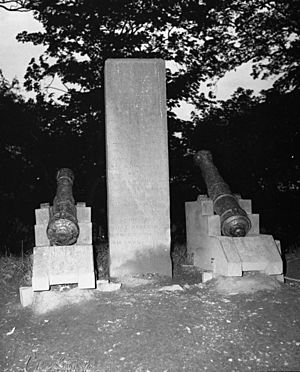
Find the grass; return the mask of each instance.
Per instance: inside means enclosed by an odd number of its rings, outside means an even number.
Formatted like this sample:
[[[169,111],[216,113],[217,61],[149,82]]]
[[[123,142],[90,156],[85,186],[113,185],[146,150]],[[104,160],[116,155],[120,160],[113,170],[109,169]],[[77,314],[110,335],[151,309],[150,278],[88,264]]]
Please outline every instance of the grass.
[[[9,284],[14,284],[18,286],[31,286],[32,270],[32,255],[29,254],[23,257],[18,257],[12,256],[10,257],[0,256],[0,283],[2,286],[6,286]]]
[[[17,286],[31,286],[32,282],[32,278],[33,254],[28,254],[23,257],[13,256],[0,256],[0,285],[5,286],[13,284]],[[98,278],[107,278],[109,273],[109,254],[108,243],[103,242],[94,246],[95,258],[95,264],[98,274]]]
[[[14,284],[17,286],[31,286],[32,274],[33,256],[32,254],[28,254],[23,257],[11,256],[0,256],[0,283],[3,287],[9,284]],[[95,265],[98,275],[98,279],[109,278],[109,246],[107,242],[100,242],[94,246]],[[187,259],[186,254],[186,244],[176,244],[172,245],[171,255],[174,266],[185,264]]]
[[[108,242],[100,242],[94,245],[95,266],[96,265],[98,279],[102,279],[110,277],[109,276],[109,247]]]

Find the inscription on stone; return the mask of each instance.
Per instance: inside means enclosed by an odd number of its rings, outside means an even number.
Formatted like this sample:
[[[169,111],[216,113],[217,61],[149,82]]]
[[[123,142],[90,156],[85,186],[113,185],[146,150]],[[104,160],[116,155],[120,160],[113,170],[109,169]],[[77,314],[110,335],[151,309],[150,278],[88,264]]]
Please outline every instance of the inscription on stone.
[[[107,169],[108,209],[110,260],[110,276],[117,276],[140,273],[155,272],[171,275],[170,247],[169,195],[169,181],[165,81],[165,68],[163,60],[123,59],[111,59],[106,62],[105,71],[106,136]]]

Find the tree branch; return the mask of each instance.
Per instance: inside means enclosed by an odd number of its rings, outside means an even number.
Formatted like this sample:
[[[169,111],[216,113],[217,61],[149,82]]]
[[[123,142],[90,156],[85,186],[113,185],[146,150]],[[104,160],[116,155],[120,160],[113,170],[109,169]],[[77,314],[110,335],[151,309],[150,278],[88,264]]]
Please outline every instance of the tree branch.
[[[15,1],[7,0],[1,0],[0,3],[0,8],[1,8],[7,11],[14,12],[29,12],[30,10],[26,8],[28,1],[26,0],[19,0]]]
[[[55,90],[60,91],[66,94],[69,94],[69,89],[64,83],[63,86],[67,89],[65,90],[60,88],[54,87],[53,88],[52,84],[54,81],[55,80],[55,76],[53,76],[52,79],[48,85],[43,88],[46,90],[52,89]]]

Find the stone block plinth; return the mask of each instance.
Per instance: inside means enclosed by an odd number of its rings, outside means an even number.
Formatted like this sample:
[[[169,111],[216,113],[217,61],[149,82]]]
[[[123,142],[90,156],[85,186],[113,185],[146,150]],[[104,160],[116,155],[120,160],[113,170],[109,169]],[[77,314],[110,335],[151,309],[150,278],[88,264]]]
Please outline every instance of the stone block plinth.
[[[22,306],[25,307],[31,306],[33,302],[33,295],[34,295],[32,287],[20,287],[19,289],[20,301]]]
[[[235,237],[221,236],[220,216],[213,214],[213,202],[204,195],[200,195],[196,201],[186,203],[186,216],[187,248],[188,254],[194,258],[194,265],[202,269],[211,271],[214,275],[235,276],[241,276],[246,271],[259,271],[269,275],[281,275],[283,271],[283,266],[281,256],[280,242],[274,240],[272,236],[260,234],[259,229],[259,214],[252,214],[252,209],[251,200],[245,200],[238,197],[240,206],[244,209],[251,222],[252,226],[246,237]]]
[[[34,226],[35,236],[35,245],[33,253],[33,266],[32,291],[40,291],[49,290],[51,285],[64,284],[78,284],[78,288],[95,288],[95,279],[92,238],[91,208],[86,207],[85,203],[77,203],[76,207],[79,230],[79,235],[76,244],[65,246],[51,246],[47,234],[47,229],[51,208],[48,203],[43,203],[40,208],[35,211],[36,219],[36,225]],[[23,298],[28,293],[24,292]]]
[[[51,285],[78,283],[78,288],[95,288],[95,279],[93,257],[93,249],[91,245],[72,245],[68,246],[52,246],[34,247],[34,260],[32,282],[33,291],[38,291],[49,290]]]

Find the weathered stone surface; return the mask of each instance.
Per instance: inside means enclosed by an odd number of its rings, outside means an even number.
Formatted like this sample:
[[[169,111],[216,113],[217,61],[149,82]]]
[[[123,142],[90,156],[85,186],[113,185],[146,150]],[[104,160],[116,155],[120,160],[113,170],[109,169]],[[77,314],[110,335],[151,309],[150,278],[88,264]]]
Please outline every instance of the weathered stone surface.
[[[85,203],[81,202],[76,204],[77,215],[77,219],[79,223],[87,223],[91,222],[91,208],[85,206]]]
[[[221,236],[223,237],[217,237],[219,244],[218,249],[212,249],[212,255],[214,259],[214,272],[226,276],[242,276],[242,265],[240,257],[237,251],[236,246],[234,242],[240,238],[236,238]],[[216,246],[213,247],[216,248]]]
[[[245,199],[239,198],[239,200],[238,200],[241,207],[248,215],[251,214],[252,214],[252,200],[250,199]]]
[[[259,214],[249,214],[248,217],[250,219],[251,223],[251,229],[249,231],[248,235],[256,235],[260,234],[260,223]]]
[[[36,246],[33,251],[33,264],[32,283],[32,287],[33,291],[36,291],[49,290],[50,286],[49,280],[48,269],[49,262],[48,247],[44,247]]]
[[[49,206],[47,207],[43,207],[39,209],[36,209],[35,212],[36,224],[39,225],[44,224],[42,225],[47,225],[49,220]]]
[[[51,246],[35,247],[33,255],[33,271],[32,286],[34,291],[48,290],[51,285],[77,283],[79,288],[95,288],[95,280],[93,256],[93,249],[92,245],[72,245],[68,246]]]
[[[82,222],[78,223],[79,227],[79,235],[77,240],[77,244],[80,245],[91,245],[92,243],[92,223],[80,223]]]
[[[250,236],[245,239],[238,238],[234,240],[239,255],[241,259],[243,271],[262,271],[269,275],[282,274],[283,270],[283,265],[282,260],[277,247],[276,243],[271,235],[260,234],[256,236]]]
[[[48,223],[44,224],[38,224],[34,226],[35,241],[35,245],[36,247],[43,246],[49,246],[50,244],[50,242],[48,238],[46,230],[47,230]]]
[[[247,271],[258,271],[263,272],[268,275],[277,275],[282,274],[283,270],[282,261],[276,243],[271,235],[255,235],[257,236],[237,237],[214,236],[203,237],[199,246],[194,252],[194,264],[197,266],[207,270],[212,270],[213,274],[228,276],[240,276]]]
[[[246,237],[230,237],[221,235],[220,221],[220,217],[216,215],[212,215],[208,199],[201,194],[195,202],[185,202],[186,214],[187,250],[188,254],[192,256],[194,265],[202,269],[211,270],[215,275],[234,276],[240,276],[246,271],[261,271],[269,275],[281,275],[283,269],[281,255],[280,242],[275,241],[271,235],[264,235],[259,233],[259,215],[251,213],[247,215],[251,222],[251,229]],[[239,201],[247,212],[251,212],[251,200],[244,200],[239,197]]]
[[[96,289],[101,292],[111,292],[119,290],[121,288],[122,284],[119,282],[116,283],[102,280],[97,280],[96,285]]]
[[[108,205],[109,239],[111,264],[110,269],[110,276],[120,276],[139,273],[156,272],[171,276],[170,243],[168,146],[167,141],[166,97],[165,69],[163,60],[143,59],[116,59],[106,61],[105,72],[106,132],[107,167]]]
[[[19,289],[20,301],[22,306],[24,307],[31,306],[33,302],[33,292],[32,287],[20,287]]]

